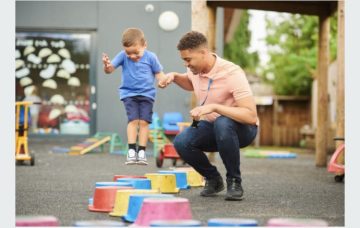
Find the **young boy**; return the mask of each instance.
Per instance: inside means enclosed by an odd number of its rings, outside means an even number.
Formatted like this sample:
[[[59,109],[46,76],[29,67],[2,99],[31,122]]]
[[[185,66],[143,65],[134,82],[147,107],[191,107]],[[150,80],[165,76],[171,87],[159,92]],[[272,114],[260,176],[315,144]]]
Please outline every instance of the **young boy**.
[[[104,53],[102,59],[104,66],[104,70],[107,74],[111,73],[120,66],[122,66],[122,83],[119,89],[120,100],[124,103],[128,119],[127,132],[129,149],[128,151],[126,164],[136,164],[147,165],[146,152],[145,154],[149,131],[148,125],[152,120],[152,112],[156,91],[154,84],[154,75],[159,82],[163,81],[166,77],[163,72],[163,68],[156,55],[152,52],[146,50],[147,46],[143,32],[139,29],[135,28],[127,28],[122,35],[122,43],[124,50],[118,53],[111,62],[108,55]],[[139,139],[138,147],[136,147],[137,135]],[[159,83],[158,87],[165,87]]]

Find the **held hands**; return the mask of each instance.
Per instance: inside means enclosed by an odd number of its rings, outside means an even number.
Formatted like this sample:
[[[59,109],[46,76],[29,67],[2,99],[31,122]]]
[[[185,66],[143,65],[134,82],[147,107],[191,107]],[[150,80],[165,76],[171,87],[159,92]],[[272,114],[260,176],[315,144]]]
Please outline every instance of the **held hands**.
[[[169,73],[165,74],[167,75],[163,75],[163,77],[161,77],[158,84],[160,88],[164,88],[166,87],[174,81],[175,73],[173,72]]]
[[[166,83],[164,82],[166,82],[166,78],[165,74],[161,73],[160,75],[159,73],[158,80],[158,87],[160,88],[164,88],[166,87]]]

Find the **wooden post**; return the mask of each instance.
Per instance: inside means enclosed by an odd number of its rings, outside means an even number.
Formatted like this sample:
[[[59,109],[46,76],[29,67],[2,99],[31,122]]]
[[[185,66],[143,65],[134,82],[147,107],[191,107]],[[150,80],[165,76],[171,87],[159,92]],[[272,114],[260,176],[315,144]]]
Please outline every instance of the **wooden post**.
[[[208,18],[207,1],[205,0],[198,0],[194,1],[191,1],[192,11],[192,19],[191,24],[192,22],[191,29],[202,33],[205,35],[207,35],[208,31]]]
[[[216,7],[208,7],[208,33],[207,38],[208,36],[208,41],[209,49],[214,52],[216,52]],[[215,153],[209,153],[208,156],[209,160],[211,163],[215,163]]]
[[[344,13],[344,1],[338,1],[338,34],[337,56],[338,69],[337,92],[337,106],[336,104],[337,110],[336,114],[337,120],[337,125],[336,136],[341,137],[345,136],[344,135],[344,80],[345,76],[344,63]]]
[[[216,7],[208,7],[208,35],[207,33],[209,49],[214,52],[216,52]]]
[[[197,0],[192,2],[192,30],[200,32],[207,36],[209,47],[210,50],[215,51],[216,47],[215,48],[216,40],[216,7],[207,7],[207,0]],[[191,108],[197,107],[195,95],[192,92],[191,103]],[[215,163],[215,153],[209,153],[208,156],[210,162]]]
[[[338,36],[337,53],[338,75],[337,84],[336,117],[336,137],[345,137],[344,130],[344,101],[345,103],[344,94],[344,80],[345,76],[344,61],[344,16],[345,13],[344,8],[344,1],[338,1],[338,25],[337,38]],[[338,158],[338,162],[344,164],[344,157],[342,156]],[[343,143],[340,141],[336,141],[336,147]]]
[[[209,25],[208,18],[207,0],[197,0],[195,1],[191,1],[192,11],[192,22],[191,29],[202,33],[206,36],[208,33],[208,23]],[[190,106],[190,110],[191,109],[195,108],[198,104],[197,104],[195,95],[192,91]]]
[[[316,166],[321,167],[325,167],[327,164],[327,142],[328,120],[328,85],[327,87],[328,79],[329,51],[329,44],[330,22],[330,17],[326,14],[322,14],[324,15],[319,15],[319,38],[318,61],[318,104],[317,115],[316,138]]]
[[[191,2],[192,6],[192,30],[194,30],[202,33],[207,37],[210,50],[214,51],[215,53],[216,49],[216,7],[208,7],[207,5],[207,1],[205,0],[197,0]],[[192,93],[191,100],[190,104],[191,108],[195,108],[198,104],[196,103],[196,99],[194,93]]]

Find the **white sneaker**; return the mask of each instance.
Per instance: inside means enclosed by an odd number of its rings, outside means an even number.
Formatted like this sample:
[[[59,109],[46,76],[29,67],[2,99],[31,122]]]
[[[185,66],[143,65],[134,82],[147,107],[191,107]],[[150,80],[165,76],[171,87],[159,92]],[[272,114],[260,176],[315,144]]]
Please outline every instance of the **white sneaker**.
[[[148,165],[145,151],[144,150],[140,150],[138,153],[137,164],[144,165]]]
[[[134,149],[129,149],[127,154],[127,158],[125,164],[127,165],[131,165],[136,164],[137,159],[136,152]]]

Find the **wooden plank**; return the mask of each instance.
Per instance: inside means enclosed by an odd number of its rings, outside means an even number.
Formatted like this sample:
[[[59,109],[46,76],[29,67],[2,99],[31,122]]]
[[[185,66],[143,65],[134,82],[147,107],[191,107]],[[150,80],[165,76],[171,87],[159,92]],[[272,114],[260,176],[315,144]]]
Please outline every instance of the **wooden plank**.
[[[330,25],[330,17],[321,15],[319,18],[319,38],[318,61],[318,102],[317,117],[316,140],[316,153],[315,158],[316,162],[316,166],[321,167],[325,167],[327,164],[327,142],[328,120],[328,76],[329,54],[329,47]]]
[[[96,142],[90,146],[86,148],[85,149],[80,151],[80,153],[81,155],[86,153],[105,143],[111,140],[111,138],[112,137],[108,136],[106,137],[105,137],[97,142]]]

